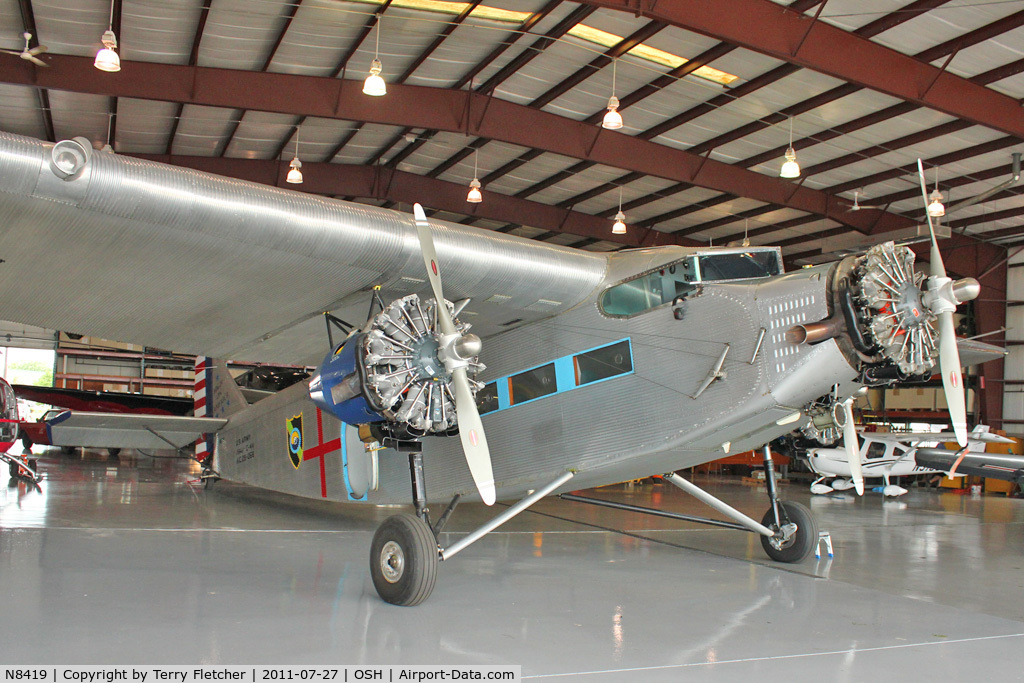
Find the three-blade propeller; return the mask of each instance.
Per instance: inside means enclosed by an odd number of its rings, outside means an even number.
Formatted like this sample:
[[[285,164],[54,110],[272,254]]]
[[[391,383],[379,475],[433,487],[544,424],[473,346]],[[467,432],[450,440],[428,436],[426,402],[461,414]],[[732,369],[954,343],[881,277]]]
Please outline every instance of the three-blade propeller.
[[[939,364],[947,405],[958,445],[967,446],[966,406],[960,359],[956,340],[953,314],[959,301],[955,297],[951,279],[947,277],[945,267],[938,247],[931,215],[926,212],[931,239],[930,267],[931,275],[927,283],[928,291],[924,298],[924,302],[938,319],[939,327]],[[918,165],[919,177],[924,201],[927,206],[928,197],[922,162],[919,158]]]
[[[477,335],[460,333],[456,328],[443,296],[441,279],[431,230],[422,207],[417,202],[414,206],[414,214],[421,251],[429,280],[435,299],[441,337],[440,342],[441,358],[452,377],[457,418],[462,446],[471,474],[484,503],[491,506],[495,501],[496,493],[488,445],[477,406],[467,376],[468,359],[479,353],[480,341]]]

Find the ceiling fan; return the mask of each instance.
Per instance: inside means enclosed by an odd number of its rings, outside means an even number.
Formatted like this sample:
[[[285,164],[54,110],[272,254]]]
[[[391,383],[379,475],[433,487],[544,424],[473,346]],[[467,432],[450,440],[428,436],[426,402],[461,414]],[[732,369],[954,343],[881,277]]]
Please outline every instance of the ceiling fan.
[[[32,33],[26,32],[21,35],[23,35],[25,42],[25,46],[23,50],[19,51],[7,49],[0,49],[0,52],[17,55],[24,59],[32,62],[37,65],[45,67],[49,65],[36,56],[47,51],[47,47],[42,44],[30,49],[29,44],[32,37]]]
[[[854,190],[854,202],[847,210],[848,212],[853,211],[858,211],[864,209],[877,209],[880,207],[874,206],[859,205],[859,195],[862,193],[861,190]]]

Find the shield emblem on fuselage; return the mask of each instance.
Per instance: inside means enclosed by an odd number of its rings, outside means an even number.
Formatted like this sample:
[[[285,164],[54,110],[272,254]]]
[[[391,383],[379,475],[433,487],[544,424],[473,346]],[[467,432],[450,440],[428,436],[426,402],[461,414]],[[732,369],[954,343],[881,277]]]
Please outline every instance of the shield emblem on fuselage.
[[[302,415],[301,413],[286,420],[286,427],[289,459],[294,468],[298,469],[303,459],[303,443],[302,420]]]

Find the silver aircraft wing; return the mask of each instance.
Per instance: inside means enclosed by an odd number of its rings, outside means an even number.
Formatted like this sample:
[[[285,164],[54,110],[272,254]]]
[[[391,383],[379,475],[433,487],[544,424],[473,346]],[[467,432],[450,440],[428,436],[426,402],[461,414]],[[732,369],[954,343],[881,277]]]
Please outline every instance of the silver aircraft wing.
[[[0,319],[216,357],[290,364],[317,364],[327,349],[322,313],[328,311],[360,327],[365,320],[373,288],[380,284],[385,299],[429,292],[413,218],[409,214],[281,189],[99,151],[82,138],[55,144],[0,132],[0,315]],[[472,298],[470,321],[481,336],[563,312],[583,301],[604,280],[608,256],[440,221],[430,221],[449,299]]]
[[[971,339],[957,338],[957,345],[961,361],[964,367],[976,365],[992,360],[997,360],[1006,356],[1007,351],[999,347],[976,340]]]
[[[173,416],[66,411],[46,422],[51,445],[64,446],[106,448],[161,449],[190,447],[202,434],[219,431],[227,422],[227,418],[206,418]]]

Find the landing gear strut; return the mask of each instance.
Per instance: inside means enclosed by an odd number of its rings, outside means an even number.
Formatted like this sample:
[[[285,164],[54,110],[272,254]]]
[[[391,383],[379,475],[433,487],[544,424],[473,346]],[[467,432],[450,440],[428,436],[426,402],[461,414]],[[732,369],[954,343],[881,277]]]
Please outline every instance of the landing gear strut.
[[[572,479],[574,472],[563,472],[545,486],[534,491],[477,529],[446,548],[440,546],[438,539],[444,526],[461,499],[461,494],[455,495],[435,525],[431,526],[426,501],[427,497],[423,472],[422,450],[419,442],[399,441],[388,444],[401,452],[408,452],[415,515],[401,514],[390,517],[376,531],[371,545],[370,560],[370,571],[375,588],[382,599],[389,603],[401,606],[412,606],[420,604],[430,595],[436,582],[439,562],[450,558]]]
[[[738,510],[709,494],[674,472],[663,475],[664,480],[676,486],[734,521],[730,522],[693,516],[567,494],[563,494],[559,498],[602,506],[756,533],[760,534],[762,545],[769,557],[775,561],[792,563],[801,561],[813,550],[818,539],[817,527],[807,508],[798,503],[779,501],[776,488],[775,476],[771,453],[767,444],[764,448],[764,466],[766,486],[771,505],[760,523]]]

